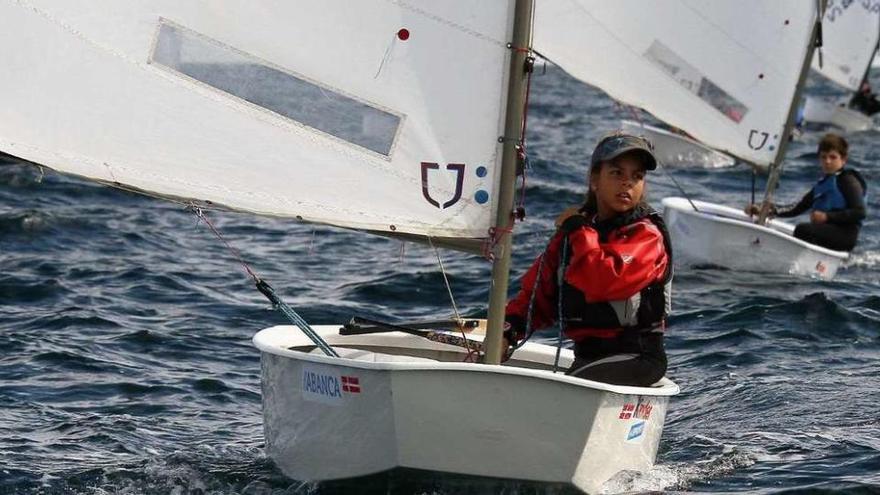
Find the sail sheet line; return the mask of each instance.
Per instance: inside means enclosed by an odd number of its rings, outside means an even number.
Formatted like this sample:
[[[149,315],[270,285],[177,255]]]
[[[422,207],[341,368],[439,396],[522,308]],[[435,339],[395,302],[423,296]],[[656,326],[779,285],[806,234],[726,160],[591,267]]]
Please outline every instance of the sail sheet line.
[[[454,315],[455,321],[459,322],[458,327],[461,334],[462,340],[468,352],[464,360],[466,362],[476,362],[480,355],[480,346],[476,346],[472,345],[465,335],[464,326],[460,324],[463,320],[459,311],[447,274],[443,261],[438,248],[434,244],[432,239],[428,236],[428,242],[433,249],[447,290]]]
[[[254,282],[257,288],[272,304],[274,308],[282,313],[295,325],[319,348],[329,357],[339,357],[338,353],[291,307],[282,300],[271,286],[255,273],[243,257],[240,251],[230,244],[227,240],[208,218],[199,206],[192,204],[191,209],[200,221],[204,222],[212,232],[225,246],[241,265]]]

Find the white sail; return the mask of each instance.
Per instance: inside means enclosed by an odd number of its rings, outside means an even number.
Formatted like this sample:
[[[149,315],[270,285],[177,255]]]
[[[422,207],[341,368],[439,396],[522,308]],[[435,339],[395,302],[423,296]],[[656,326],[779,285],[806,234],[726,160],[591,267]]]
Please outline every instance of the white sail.
[[[604,91],[617,100],[645,109],[666,123],[681,128],[705,144],[759,165],[768,165],[774,161],[780,144],[817,14],[816,2],[801,0],[616,0],[537,0],[534,37],[536,49],[575,77]]]
[[[185,199],[250,212],[394,234],[463,238],[486,238],[494,215],[508,67],[512,2],[453,0],[435,2],[323,0],[319,2],[264,0],[252,2],[196,0],[101,2],[74,0],[0,0],[0,38],[6,48],[0,51],[0,150],[69,173],[162,196]]]
[[[819,66],[819,50],[813,57],[812,68],[832,81],[852,91],[858,90],[862,80],[872,61],[880,32],[880,0],[828,0],[823,22],[822,67]]]

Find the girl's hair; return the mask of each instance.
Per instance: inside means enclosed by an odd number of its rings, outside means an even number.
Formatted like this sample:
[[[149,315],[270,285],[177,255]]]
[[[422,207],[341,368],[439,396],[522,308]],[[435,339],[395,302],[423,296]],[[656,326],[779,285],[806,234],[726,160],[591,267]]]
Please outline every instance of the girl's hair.
[[[598,162],[591,166],[588,174],[587,193],[585,202],[580,211],[586,215],[593,215],[598,213],[598,207],[596,195],[591,186],[592,181],[600,172],[604,163],[614,163],[620,158],[629,154],[630,153],[625,153],[613,159],[609,162],[603,161]],[[638,207],[648,207],[648,204],[645,199],[644,191],[637,206]]]
[[[848,143],[844,138],[836,134],[828,133],[820,140],[818,147],[818,153],[836,151],[844,158],[848,156]]]

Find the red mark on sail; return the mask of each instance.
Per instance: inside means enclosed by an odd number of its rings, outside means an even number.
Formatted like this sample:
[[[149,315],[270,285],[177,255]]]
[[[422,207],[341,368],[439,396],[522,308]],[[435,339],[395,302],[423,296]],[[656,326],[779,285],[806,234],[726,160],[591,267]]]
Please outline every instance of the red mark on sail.
[[[409,29],[403,28],[398,31],[397,36],[401,41],[405,41],[409,39],[410,35]]]

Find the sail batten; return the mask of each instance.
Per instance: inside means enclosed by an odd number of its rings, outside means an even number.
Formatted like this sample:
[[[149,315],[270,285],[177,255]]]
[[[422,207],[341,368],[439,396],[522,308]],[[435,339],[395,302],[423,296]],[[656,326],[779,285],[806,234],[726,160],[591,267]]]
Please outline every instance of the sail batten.
[[[0,82],[0,150],[60,171],[164,197],[221,205],[229,209],[391,234],[472,239],[486,238],[495,214],[504,100],[509,52],[501,41],[509,37],[512,4],[506,1],[476,6],[464,0],[416,4],[375,0],[353,3],[341,1],[313,2],[260,1],[254,4],[212,1],[111,3],[97,10],[86,1],[0,2],[0,39],[17,49],[0,52],[0,62],[11,73]]]
[[[781,0],[777,2],[716,0],[701,1],[673,0],[604,2],[600,0],[539,0],[536,12],[535,47],[573,76],[604,91],[619,101],[645,109],[661,120],[685,131],[703,143],[752,163],[767,165],[774,162],[816,15],[815,3],[796,0]]]

